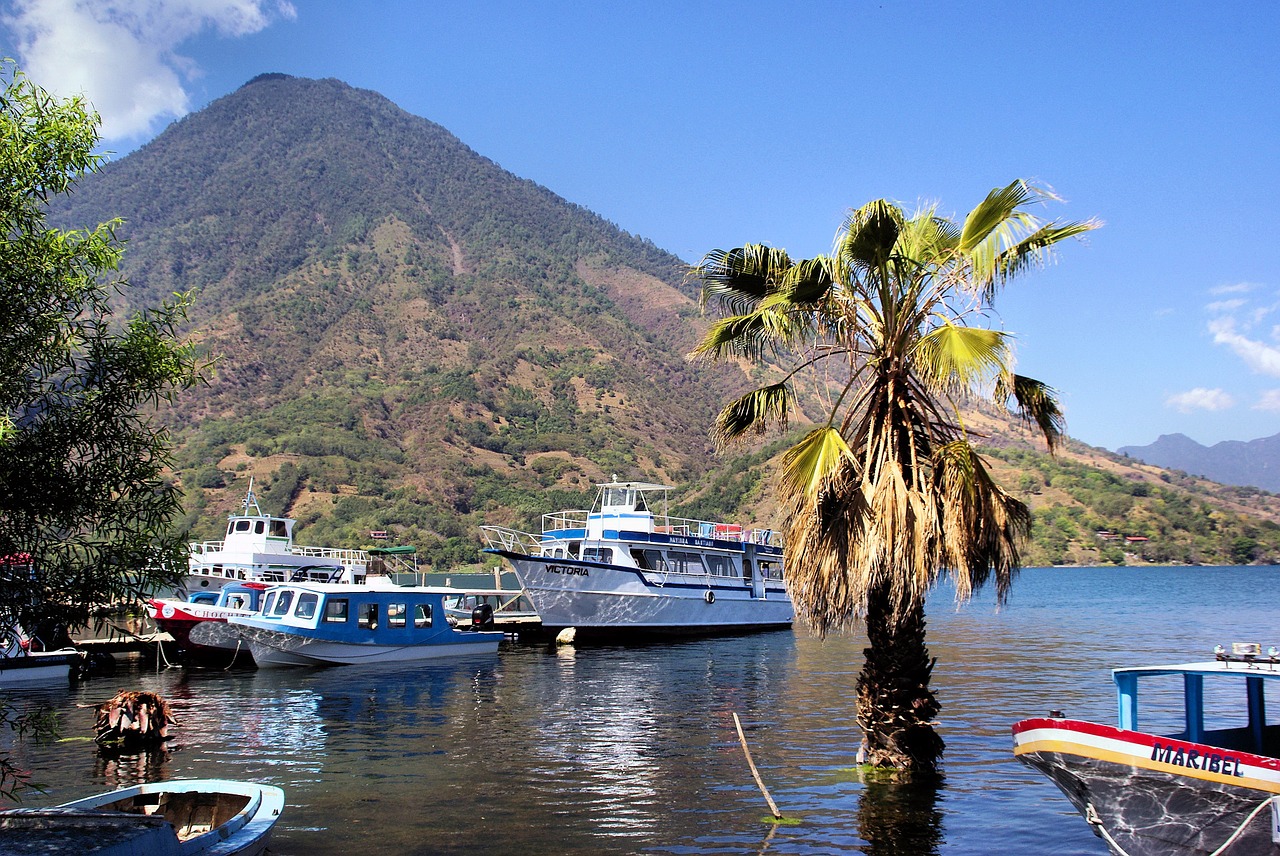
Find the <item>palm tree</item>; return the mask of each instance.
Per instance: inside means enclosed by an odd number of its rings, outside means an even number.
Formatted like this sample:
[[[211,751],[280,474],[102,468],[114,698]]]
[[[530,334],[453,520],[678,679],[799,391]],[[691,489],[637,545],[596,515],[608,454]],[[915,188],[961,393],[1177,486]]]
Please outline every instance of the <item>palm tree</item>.
[[[959,225],[938,215],[935,206],[908,216],[896,205],[878,199],[851,213],[837,237],[832,255],[793,261],[784,251],[758,244],[708,253],[690,274],[702,284],[702,305],[717,304],[722,314],[690,357],[717,360],[743,360],[790,368],[783,377],[737,398],[720,412],[712,434],[721,447],[801,412],[797,381],[810,375],[819,385],[825,416],[782,456],[777,495],[784,510],[788,584],[800,618],[823,635],[864,622],[870,642],[857,687],[857,720],[864,736],[858,757],[866,763],[916,773],[935,772],[944,747],[931,722],[940,707],[928,686],[933,665],[925,643],[924,596],[944,572],[949,573],[962,600],[992,577],[1001,603],[1019,566],[1019,544],[1030,529],[1029,509],[995,483],[971,442],[960,407],[978,397],[992,397],[1040,431],[1053,451],[1064,423],[1052,388],[1014,373],[1010,333],[991,327],[993,297],[1008,280],[1046,260],[1051,246],[1100,226],[1100,222],[1046,223],[1029,213],[1030,206],[1056,198],[1049,191],[1018,181],[992,191]]]

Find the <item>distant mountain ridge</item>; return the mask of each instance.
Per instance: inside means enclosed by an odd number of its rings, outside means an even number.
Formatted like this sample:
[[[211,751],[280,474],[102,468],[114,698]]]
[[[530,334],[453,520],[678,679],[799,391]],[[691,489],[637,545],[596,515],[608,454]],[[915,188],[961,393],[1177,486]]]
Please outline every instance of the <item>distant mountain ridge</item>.
[[[1224,484],[1252,486],[1280,494],[1280,434],[1250,441],[1224,441],[1207,447],[1180,433],[1161,435],[1154,443],[1144,446],[1127,446],[1119,449],[1118,453],[1167,469],[1179,470]]]

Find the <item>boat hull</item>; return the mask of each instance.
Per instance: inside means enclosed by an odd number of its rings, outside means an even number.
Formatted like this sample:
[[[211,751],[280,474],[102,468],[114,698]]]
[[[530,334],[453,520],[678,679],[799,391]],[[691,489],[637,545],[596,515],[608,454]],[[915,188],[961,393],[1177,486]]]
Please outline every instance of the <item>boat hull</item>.
[[[179,780],[138,785],[70,802],[51,809],[24,809],[0,813],[0,826],[7,846],[15,852],[79,852],[125,856],[257,856],[265,851],[271,830],[284,808],[284,792],[277,787],[225,780]]]
[[[1205,856],[1221,848],[1235,834],[1226,854],[1280,854],[1280,845],[1272,843],[1270,798],[1280,793],[1280,762],[1272,758],[1074,720],[1031,718],[1013,726],[1015,755],[1024,763],[1041,772],[1057,785],[1114,853],[1135,856]]]
[[[529,556],[500,550],[512,567],[547,631],[573,627],[587,635],[703,635],[790,628],[795,609],[783,589],[769,589],[763,598],[758,597],[740,580],[731,579],[696,584],[673,581],[661,574],[607,564]]]
[[[285,631],[237,624],[236,629],[245,640],[259,668],[294,666],[353,665],[369,663],[402,663],[449,657],[496,653],[504,636],[500,633],[463,633],[461,640],[411,644],[387,645],[329,640]]]
[[[83,654],[74,650],[49,652],[32,652],[12,657],[0,657],[0,687],[23,686],[42,683],[46,684],[69,683],[74,672],[83,662]]]

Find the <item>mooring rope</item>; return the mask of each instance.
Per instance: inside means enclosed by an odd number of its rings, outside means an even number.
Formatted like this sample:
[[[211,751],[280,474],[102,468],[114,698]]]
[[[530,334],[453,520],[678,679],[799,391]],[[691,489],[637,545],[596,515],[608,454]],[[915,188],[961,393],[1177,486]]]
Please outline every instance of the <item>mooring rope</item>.
[[[1086,803],[1085,819],[1119,856],[1131,856],[1106,830],[1092,803]],[[1243,833],[1248,826],[1263,809],[1271,803],[1272,798],[1268,797],[1255,807],[1238,827],[1218,848],[1211,852],[1208,856],[1222,856],[1225,852]]]

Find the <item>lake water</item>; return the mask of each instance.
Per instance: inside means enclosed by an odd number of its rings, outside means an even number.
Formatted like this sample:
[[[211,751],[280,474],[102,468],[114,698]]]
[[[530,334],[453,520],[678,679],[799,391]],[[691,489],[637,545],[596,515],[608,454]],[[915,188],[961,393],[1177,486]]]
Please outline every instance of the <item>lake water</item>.
[[[1245,640],[1280,645],[1275,609],[1268,594],[1280,580],[1280,568],[1272,568],[1030,569],[1021,573],[1010,603],[998,612],[988,591],[958,610],[948,590],[929,599],[929,644],[938,661],[933,684],[941,702],[940,730],[947,743],[944,780],[936,788],[863,782],[851,769],[859,739],[851,708],[864,639],[852,637],[817,639],[801,631],[627,647],[511,646],[495,656],[396,668],[248,671],[186,671],[136,663],[80,686],[31,693],[60,710],[63,740],[40,746],[3,737],[16,759],[49,788],[26,804],[52,804],[142,780],[196,777],[251,779],[284,787],[288,804],[272,840],[274,854],[734,854],[1106,854],[1106,849],[1051,783],[1012,759],[1010,724],[1057,707],[1072,717],[1114,723],[1115,693],[1108,671],[1115,666],[1208,659],[1215,645]],[[91,705],[120,689],[154,690],[171,702],[180,723],[175,747],[164,757],[103,761],[94,750]],[[774,828],[738,743],[731,715],[736,712],[744,723],[754,760],[782,813],[800,824]]]

